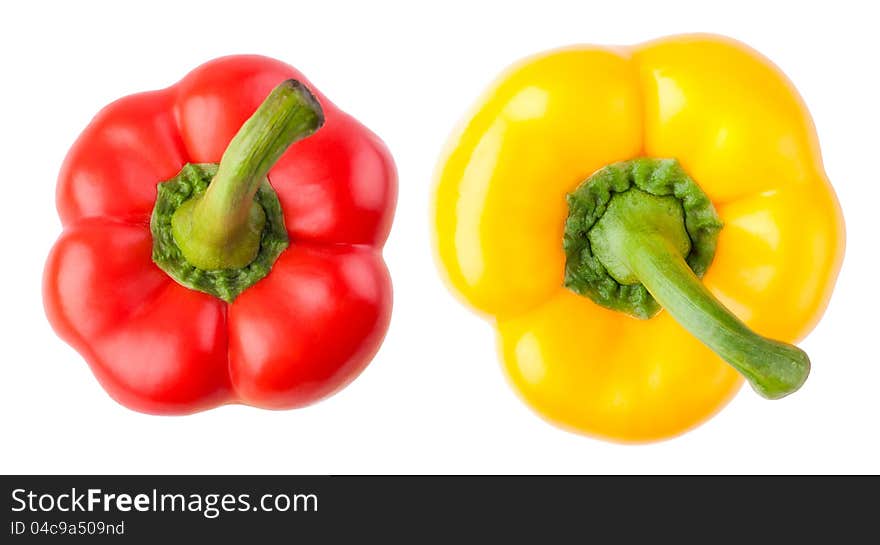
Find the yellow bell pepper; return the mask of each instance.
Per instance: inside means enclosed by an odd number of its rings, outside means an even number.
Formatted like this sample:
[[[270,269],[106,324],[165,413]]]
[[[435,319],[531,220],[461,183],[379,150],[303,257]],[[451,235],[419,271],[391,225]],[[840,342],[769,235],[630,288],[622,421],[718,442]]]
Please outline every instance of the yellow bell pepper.
[[[779,398],[799,388],[809,372],[809,358],[792,344],[813,329],[828,303],[844,253],[844,224],[836,197],[824,172],[812,119],[794,87],[771,62],[739,42],[709,34],[671,37],[631,47],[578,46],[542,54],[515,65],[500,77],[451,139],[438,170],[434,205],[435,243],[440,264],[455,293],[496,325],[503,363],[510,380],[527,403],[549,421],[574,431],[622,442],[643,442],[676,436],[706,420],[735,396],[744,375],[764,397]]]

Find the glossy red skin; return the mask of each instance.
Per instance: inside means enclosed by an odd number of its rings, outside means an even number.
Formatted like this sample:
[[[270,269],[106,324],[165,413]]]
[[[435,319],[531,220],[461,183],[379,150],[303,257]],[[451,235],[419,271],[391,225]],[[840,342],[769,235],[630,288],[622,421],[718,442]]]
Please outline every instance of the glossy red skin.
[[[64,228],[47,261],[43,286],[45,310],[56,333],[84,356],[98,380],[113,398],[131,409],[152,414],[188,414],[231,402],[273,409],[299,408],[334,393],[356,377],[375,355],[387,329],[391,313],[392,285],[380,252],[391,226],[398,184],[392,158],[379,138],[328,101],[297,70],[276,60],[255,56],[232,56],[207,62],[167,89],[124,97],[103,109],[86,128],[68,153],[57,183],[57,206]],[[291,242],[267,276],[230,303],[177,284],[152,262],[149,222],[158,183],[175,176],[185,163],[218,162],[231,138],[275,86],[289,77],[303,82],[316,94],[325,112],[326,124],[314,135],[291,146],[268,176],[280,200]]]

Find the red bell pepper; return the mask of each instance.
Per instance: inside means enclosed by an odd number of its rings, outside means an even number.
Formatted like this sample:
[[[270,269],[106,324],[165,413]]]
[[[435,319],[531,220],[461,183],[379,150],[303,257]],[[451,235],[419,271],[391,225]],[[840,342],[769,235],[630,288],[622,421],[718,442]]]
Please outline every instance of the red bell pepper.
[[[131,409],[154,414],[187,414],[232,402],[275,409],[301,407],[338,391],[362,371],[380,346],[391,316],[391,282],[380,252],[391,226],[396,197],[396,171],[391,157],[380,139],[321,95],[293,68],[275,60],[254,56],[233,56],[207,62],[167,89],[124,97],[103,109],[80,135],[63,164],[57,186],[57,206],[64,230],[50,254],[44,274],[44,303],[48,318],[58,335],[80,352],[110,396]]]

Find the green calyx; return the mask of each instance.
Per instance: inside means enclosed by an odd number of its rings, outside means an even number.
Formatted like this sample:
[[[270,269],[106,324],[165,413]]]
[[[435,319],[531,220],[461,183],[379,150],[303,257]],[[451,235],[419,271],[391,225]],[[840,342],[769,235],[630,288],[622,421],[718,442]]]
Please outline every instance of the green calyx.
[[[213,295],[227,302],[231,302],[245,290],[266,276],[279,256],[290,245],[280,203],[274,191],[268,183],[261,184],[255,195],[254,202],[263,211],[264,221],[259,233],[258,254],[243,267],[206,270],[193,266],[183,254],[174,237],[172,222],[175,212],[183,205],[204,194],[217,171],[217,164],[187,164],[174,179],[159,184],[157,200],[151,219],[151,229],[153,236],[152,260],[158,266],[181,285]]]
[[[568,196],[569,214],[565,227],[563,245],[566,255],[564,286],[576,293],[590,298],[599,305],[643,319],[651,318],[662,309],[645,286],[624,271],[625,266],[613,257],[599,232],[609,232],[602,224],[610,223],[611,217],[602,222],[607,211],[626,208],[629,216],[649,213],[660,223],[656,226],[669,234],[695,275],[702,277],[713,259],[718,235],[722,224],[710,200],[674,159],[641,158],[612,164],[600,169]]]
[[[796,391],[806,380],[811,366],[807,355],[795,346],[763,337],[752,331],[725,307],[699,281],[713,259],[718,235],[722,224],[708,198],[674,159],[641,158],[609,165],[598,171],[568,196],[569,214],[566,222],[563,245],[566,253],[565,287],[606,307],[646,320],[664,308],[686,329],[740,372],[758,393],[775,400]]]
[[[160,184],[151,222],[153,238],[153,261],[180,284],[215,296],[229,302],[268,274],[280,254],[289,245],[280,203],[266,176],[271,168],[291,144],[314,133],[324,122],[323,112],[316,98],[299,81],[287,80],[278,85],[233,138],[218,164],[187,164],[176,177]]]

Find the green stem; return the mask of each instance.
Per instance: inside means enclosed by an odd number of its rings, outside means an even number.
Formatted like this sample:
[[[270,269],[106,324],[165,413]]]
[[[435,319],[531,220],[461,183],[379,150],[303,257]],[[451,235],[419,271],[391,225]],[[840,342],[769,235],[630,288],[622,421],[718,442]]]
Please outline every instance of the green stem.
[[[740,372],[762,396],[772,399],[780,398],[797,390],[809,375],[810,362],[805,352],[792,345],[765,338],[752,331],[709,292],[684,260],[692,247],[684,224],[681,204],[672,196],[656,196],[634,187],[612,197],[606,211],[589,232],[589,238],[596,256],[616,280],[622,284],[640,283],[681,325]]]
[[[217,173],[204,193],[183,203],[175,212],[171,221],[173,236],[183,255],[190,264],[201,270],[233,269],[244,267],[254,260],[259,251],[261,235],[266,221],[265,211],[254,200],[254,196],[272,167],[291,144],[312,134],[324,123],[323,112],[316,98],[299,82],[291,79],[283,82],[274,89],[253,115],[244,124],[232,140],[222,156]]]
[[[640,233],[629,237],[624,246],[628,264],[651,294],[681,325],[741,373],[762,396],[772,399],[780,398],[797,390],[805,382],[810,370],[810,362],[806,353],[795,346],[763,337],[752,331],[713,296],[693,273],[679,253],[661,235]]]

